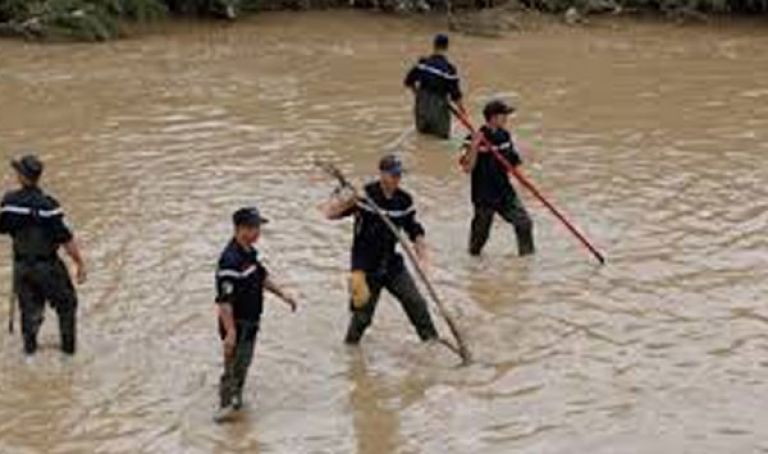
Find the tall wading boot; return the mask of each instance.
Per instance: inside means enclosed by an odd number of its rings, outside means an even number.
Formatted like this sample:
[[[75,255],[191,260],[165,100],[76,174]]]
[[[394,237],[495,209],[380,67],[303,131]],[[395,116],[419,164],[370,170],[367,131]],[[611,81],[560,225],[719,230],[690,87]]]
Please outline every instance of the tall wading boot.
[[[525,227],[521,228],[515,228],[517,240],[519,256],[524,256],[533,255],[535,252],[535,248],[532,227],[526,228]]]
[[[370,324],[370,317],[360,311],[353,311],[353,312],[350,318],[350,322],[344,342],[348,345],[358,345],[365,331]]]
[[[76,316],[74,311],[68,311],[64,311],[59,314],[60,335],[61,341],[61,349],[65,354],[74,355],[76,351]]]
[[[387,283],[386,287],[400,302],[409,320],[415,329],[419,337],[423,341],[430,341],[438,338],[438,334],[430,315],[427,302],[423,297],[408,271],[404,269]]]
[[[243,335],[236,346],[234,363],[232,367],[233,379],[232,397],[231,401],[235,410],[240,410],[243,405],[243,392],[249,368],[252,362],[255,345],[257,330],[258,328],[254,326],[243,327]]]
[[[30,355],[35,354],[38,348],[38,344],[37,340],[39,329],[43,322],[42,310],[36,302],[31,302],[26,300],[22,300],[22,312],[21,316],[22,332],[25,354]]]
[[[484,207],[475,207],[474,215],[471,224],[469,244],[469,253],[473,256],[479,256],[481,253],[489,238],[494,215],[494,211],[492,209]]]
[[[234,385],[234,377],[232,371],[233,365],[229,360],[225,365],[225,369],[220,379],[219,389],[220,399],[220,406],[213,418],[214,422],[221,423],[228,421],[233,417],[236,411],[233,405]]]
[[[23,335],[24,353],[27,355],[33,355],[36,353],[38,345],[37,342],[37,338],[36,334],[23,333],[25,334]]]
[[[224,365],[225,369],[223,373],[220,378],[219,388],[220,406],[222,409],[231,405],[233,394],[233,390],[234,388],[233,383],[232,364],[228,363]]]

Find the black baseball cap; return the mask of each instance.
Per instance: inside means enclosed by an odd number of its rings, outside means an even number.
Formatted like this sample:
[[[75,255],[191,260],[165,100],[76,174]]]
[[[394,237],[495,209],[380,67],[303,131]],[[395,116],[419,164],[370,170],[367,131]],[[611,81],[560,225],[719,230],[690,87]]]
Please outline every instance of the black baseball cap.
[[[486,104],[483,110],[483,114],[487,122],[491,117],[496,115],[503,114],[510,114],[515,112],[515,109],[503,101],[499,100],[493,100]]]
[[[443,33],[440,33],[435,36],[433,41],[434,47],[440,49],[444,49],[448,48],[449,44],[449,36]]]
[[[403,165],[401,159],[397,156],[393,154],[389,154],[380,159],[379,166],[379,171],[395,176],[401,176],[404,172]]]
[[[269,220],[262,217],[257,207],[253,206],[238,209],[233,215],[233,222],[235,226],[250,226],[257,227],[269,222]]]
[[[43,163],[34,155],[30,154],[11,161],[11,166],[21,175],[31,180],[35,181],[39,179],[43,173],[44,167]]]

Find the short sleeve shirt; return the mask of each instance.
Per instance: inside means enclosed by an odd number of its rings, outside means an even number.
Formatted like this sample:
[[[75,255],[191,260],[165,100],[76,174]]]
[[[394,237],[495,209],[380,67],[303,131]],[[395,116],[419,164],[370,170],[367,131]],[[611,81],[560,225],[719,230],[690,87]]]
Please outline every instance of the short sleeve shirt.
[[[440,54],[436,54],[431,56],[419,59],[418,63],[412,67],[406,76],[404,84],[409,87],[417,87],[432,92],[441,96],[449,97],[455,101],[459,101],[462,97],[462,93],[460,87],[460,80],[457,70],[453,64],[451,64],[445,56]]]
[[[0,203],[0,233],[9,234],[13,239],[14,252],[17,257],[30,256],[51,256],[55,254],[59,246],[70,241],[74,237],[64,221],[64,213],[59,204],[54,198],[46,194],[39,187],[30,187],[6,193]]]
[[[373,208],[368,205],[364,200],[360,200],[346,215],[355,215],[355,225],[351,259],[351,266],[353,270],[360,270],[372,273],[396,270],[403,266],[402,258],[396,251],[397,238],[386,225]],[[425,230],[416,217],[416,210],[411,195],[399,188],[390,198],[386,197],[379,182],[373,182],[365,186],[365,192],[388,217],[397,228],[404,230],[412,241],[425,234]]]
[[[263,305],[264,283],[268,275],[266,268],[261,264],[258,258],[258,251],[252,248],[244,248],[233,239],[225,248],[220,257],[216,273],[216,289],[217,295],[216,300],[217,304],[228,303],[232,305],[235,320],[241,320],[253,322],[259,322],[262,313]]]
[[[504,202],[507,198],[516,196],[515,190],[509,180],[507,169],[501,161],[489,150],[482,148],[478,154],[476,164],[471,174],[472,186],[472,200],[475,205],[492,207]],[[481,131],[489,142],[494,146],[510,165],[518,167],[522,162],[508,131],[503,129],[492,130],[485,125]],[[471,144],[471,135],[466,138],[466,144]]]

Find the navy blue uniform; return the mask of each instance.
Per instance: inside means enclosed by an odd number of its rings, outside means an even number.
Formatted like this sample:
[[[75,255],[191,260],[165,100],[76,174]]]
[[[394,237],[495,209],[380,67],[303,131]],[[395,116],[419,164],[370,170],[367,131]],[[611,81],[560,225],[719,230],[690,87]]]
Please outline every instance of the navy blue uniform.
[[[32,355],[37,349],[37,335],[43,319],[45,305],[47,301],[58,313],[62,350],[70,354],[74,353],[76,340],[76,318],[77,298],[67,268],[58,256],[59,246],[72,240],[73,236],[70,230],[64,222],[64,214],[57,201],[37,187],[26,187],[5,194],[0,205],[0,233],[9,235],[13,238],[14,280],[14,288],[21,308],[22,328],[25,352]]]
[[[460,79],[456,68],[443,54],[435,54],[431,56],[420,58],[417,64],[413,66],[406,76],[404,83],[407,87],[428,91],[444,98],[449,98],[455,102],[461,101],[463,95],[460,88]]]
[[[361,270],[367,273],[380,274],[390,271],[397,272],[403,268],[403,258],[396,250],[397,238],[375,211],[365,201],[360,201],[347,215],[355,214],[355,233],[351,257],[351,266],[353,270]],[[365,190],[367,194],[388,216],[391,221],[398,227],[404,230],[412,241],[425,234],[424,228],[416,219],[416,212],[411,195],[399,188],[391,198],[386,198],[379,182],[366,185]]]
[[[451,121],[451,114],[449,108],[449,100],[459,102],[463,97],[460,85],[460,79],[454,65],[442,54],[435,54],[429,57],[423,58],[407,73],[404,84],[416,92],[416,101],[414,110],[416,125],[419,132],[426,134],[430,134],[446,139],[450,137]]]
[[[370,300],[359,309],[350,303],[352,314],[346,340],[350,344],[358,343],[367,328],[371,324],[381,290],[385,288],[400,301],[408,317],[422,341],[437,337],[437,333],[431,319],[426,302],[418,290],[404,264],[403,257],[396,250],[397,238],[369,204],[362,199],[344,215],[355,215],[355,224],[351,263],[353,271],[364,271],[370,292]],[[426,234],[424,228],[416,219],[416,212],[411,195],[399,188],[392,197],[387,198],[379,182],[367,184],[364,189],[368,197],[385,213],[395,226],[405,231],[409,238],[413,241]]]
[[[494,215],[497,213],[514,226],[520,255],[526,255],[534,253],[533,224],[531,219],[509,180],[507,169],[491,151],[481,147],[471,177],[471,195],[474,208],[474,215],[471,228],[469,249],[472,255],[480,254],[489,237]],[[486,138],[512,166],[519,166],[522,162],[508,131],[501,128],[493,130],[486,126],[482,126],[481,131]],[[465,144],[471,144],[471,136],[467,136]]]
[[[226,407],[235,399],[242,402],[242,391],[252,359],[261,316],[263,308],[264,286],[268,273],[264,266],[259,262],[257,249],[243,247],[233,239],[226,247],[220,257],[216,274],[217,304],[227,303],[232,306],[236,330],[236,341],[234,357],[231,364],[226,364],[220,383],[221,406]],[[226,336],[221,321],[219,327],[222,339]]]

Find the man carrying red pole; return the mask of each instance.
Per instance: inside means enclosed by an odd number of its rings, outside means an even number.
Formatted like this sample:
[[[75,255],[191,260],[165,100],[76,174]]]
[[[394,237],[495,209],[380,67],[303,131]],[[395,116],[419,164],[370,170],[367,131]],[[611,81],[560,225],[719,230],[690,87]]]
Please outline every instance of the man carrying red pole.
[[[486,123],[476,134],[467,137],[461,162],[462,167],[467,173],[471,173],[471,194],[474,210],[469,243],[469,253],[474,256],[480,255],[489,237],[494,216],[498,214],[506,221],[512,224],[515,230],[519,256],[532,255],[535,251],[533,232],[533,222],[509,180],[505,164],[492,153],[488,143],[510,164],[515,167],[519,166],[522,162],[509,133],[505,128],[510,114],[514,114],[514,108],[499,100],[493,100],[486,105],[483,112]]]

